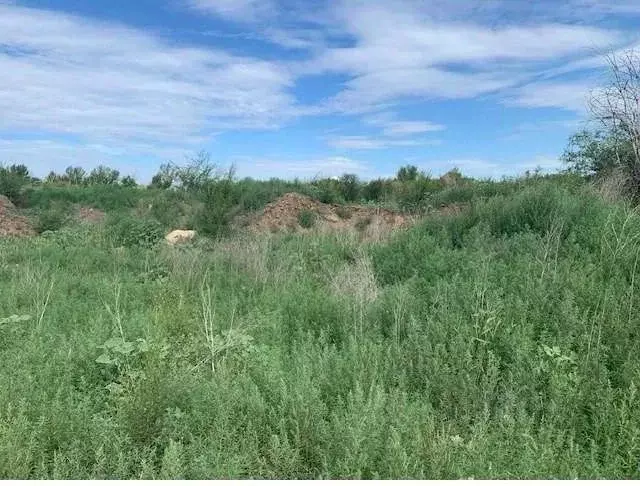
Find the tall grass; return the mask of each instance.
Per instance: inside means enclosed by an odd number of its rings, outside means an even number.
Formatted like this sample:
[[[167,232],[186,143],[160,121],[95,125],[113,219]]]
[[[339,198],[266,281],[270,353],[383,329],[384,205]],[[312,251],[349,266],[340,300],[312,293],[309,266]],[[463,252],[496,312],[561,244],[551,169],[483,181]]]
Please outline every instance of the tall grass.
[[[27,240],[0,239],[0,317],[31,316],[0,321],[0,478],[181,479],[228,478],[639,478],[640,440],[640,354],[637,277],[640,216],[629,208],[603,202],[589,191],[548,179],[511,185],[486,186],[467,200],[469,207],[457,215],[435,215],[385,241],[361,245],[356,238],[338,234],[236,236],[182,249],[133,243],[117,249],[109,226],[72,228]]]

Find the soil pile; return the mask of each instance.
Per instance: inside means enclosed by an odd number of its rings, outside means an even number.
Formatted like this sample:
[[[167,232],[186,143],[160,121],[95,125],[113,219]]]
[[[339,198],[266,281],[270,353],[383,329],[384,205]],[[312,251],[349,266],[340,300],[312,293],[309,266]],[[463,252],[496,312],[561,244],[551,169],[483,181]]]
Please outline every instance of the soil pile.
[[[401,213],[381,208],[352,205],[348,206],[322,203],[300,193],[287,193],[275,201],[267,205],[261,214],[256,215],[248,223],[249,228],[256,231],[270,231],[275,232],[285,230],[302,231],[306,230],[299,223],[300,214],[304,212],[310,212],[314,214],[316,219],[314,226],[337,230],[346,229],[352,229],[363,231],[370,227],[384,228],[389,230],[410,225],[410,219]]]
[[[0,195],[0,237],[15,236],[32,236],[36,234],[35,230],[28,220],[28,219],[23,216],[19,215],[14,205],[6,196]]]

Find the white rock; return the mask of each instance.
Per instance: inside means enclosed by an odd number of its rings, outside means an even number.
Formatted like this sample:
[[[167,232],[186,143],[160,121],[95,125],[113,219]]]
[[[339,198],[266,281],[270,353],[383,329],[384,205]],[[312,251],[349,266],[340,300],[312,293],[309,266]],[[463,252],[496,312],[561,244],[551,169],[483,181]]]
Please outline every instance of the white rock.
[[[196,235],[196,231],[192,230],[174,230],[165,236],[165,240],[171,245],[190,242],[194,239]]]

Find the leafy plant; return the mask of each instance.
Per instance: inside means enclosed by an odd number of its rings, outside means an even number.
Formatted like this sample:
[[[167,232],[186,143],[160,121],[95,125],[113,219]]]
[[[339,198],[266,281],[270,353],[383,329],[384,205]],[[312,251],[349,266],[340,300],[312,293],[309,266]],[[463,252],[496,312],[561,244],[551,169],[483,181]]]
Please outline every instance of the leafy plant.
[[[35,228],[38,233],[42,233],[48,231],[56,231],[62,228],[69,220],[68,208],[61,204],[57,204],[43,211],[38,214],[36,226]]]
[[[110,215],[106,224],[106,230],[114,245],[127,247],[138,246],[149,248],[158,243],[164,237],[164,231],[162,226],[158,221],[149,218],[143,219],[139,219],[126,215]]]
[[[301,210],[298,215],[298,222],[301,227],[307,229],[312,228],[316,223],[318,216],[316,212],[309,210]]]

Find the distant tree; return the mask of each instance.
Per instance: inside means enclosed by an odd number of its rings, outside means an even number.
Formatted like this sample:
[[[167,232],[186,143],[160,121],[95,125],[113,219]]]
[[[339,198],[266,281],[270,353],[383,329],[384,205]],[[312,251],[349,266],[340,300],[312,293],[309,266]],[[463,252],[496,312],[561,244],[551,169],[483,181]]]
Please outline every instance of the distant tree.
[[[153,176],[151,182],[149,186],[151,188],[164,189],[168,189],[174,184],[175,180],[175,166],[171,162],[167,162],[169,163],[162,164],[158,173]]]
[[[212,164],[210,154],[204,151],[200,151],[195,157],[192,157],[184,167],[176,167],[174,170],[175,180],[179,187],[187,191],[202,190],[206,183],[216,178],[216,166]]]
[[[365,199],[369,201],[373,201],[377,202],[382,200],[385,195],[385,191],[388,184],[389,183],[382,179],[376,179],[370,181],[362,187],[362,194]]]
[[[8,167],[4,167],[0,164],[0,194],[6,196],[15,203],[18,203],[23,187],[31,181],[28,170],[26,166],[14,164]]]
[[[397,173],[396,179],[401,182],[413,181],[417,179],[419,175],[419,172],[417,167],[413,165],[408,165],[400,168]]]
[[[65,173],[66,178],[70,184],[75,185],[80,185],[85,183],[86,176],[86,172],[83,168],[79,167],[74,167],[70,166],[66,168]]]
[[[352,202],[358,200],[360,191],[359,185],[359,181],[357,175],[353,174],[344,174],[339,178],[339,183],[340,191],[345,201]]]
[[[26,165],[22,164],[12,164],[8,169],[9,172],[17,177],[27,180],[31,178],[30,177],[29,171]]]
[[[93,169],[87,178],[87,182],[92,185],[109,185],[116,184],[118,180],[119,176],[119,171],[111,168],[101,165],[94,169]]]
[[[135,180],[133,176],[127,175],[121,179],[121,185],[125,187],[135,187],[137,186],[137,182]]]

